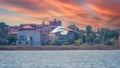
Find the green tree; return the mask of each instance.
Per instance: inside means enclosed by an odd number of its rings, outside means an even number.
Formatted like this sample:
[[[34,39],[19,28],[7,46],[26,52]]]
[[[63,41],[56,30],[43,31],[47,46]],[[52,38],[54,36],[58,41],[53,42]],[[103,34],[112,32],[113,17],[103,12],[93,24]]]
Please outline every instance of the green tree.
[[[89,24],[87,27],[86,25],[86,34],[85,35],[86,43],[91,44],[95,43],[94,42],[95,34],[92,30],[92,28]]]
[[[0,45],[5,45],[6,43],[6,39],[8,32],[8,24],[7,26],[4,22],[0,22]]]
[[[117,40],[113,39],[108,39],[110,40],[106,40],[104,44],[109,45],[116,45],[117,44]]]
[[[101,42],[102,44],[106,44],[106,43],[110,42],[110,39],[114,39],[117,40],[119,35],[119,32],[116,30],[111,30],[103,28],[102,27],[99,31]]]
[[[83,44],[83,43],[82,39],[77,39],[79,40],[75,40],[75,44],[79,45]]]
[[[58,37],[53,38],[55,39],[50,39],[49,42],[50,45],[60,45]]]
[[[79,28],[75,25],[70,25],[67,27],[76,31],[79,31]]]
[[[6,22],[0,22],[0,29],[7,29],[8,27],[9,26],[4,23]]]
[[[9,45],[15,45],[16,43],[17,37],[15,36],[9,36],[8,38],[7,36],[8,44]]]
[[[67,39],[64,43],[64,44],[69,45],[76,43],[75,42],[75,40],[73,39]]]
[[[92,27],[89,25],[87,26],[86,27],[86,33],[88,37],[90,35],[92,31]]]

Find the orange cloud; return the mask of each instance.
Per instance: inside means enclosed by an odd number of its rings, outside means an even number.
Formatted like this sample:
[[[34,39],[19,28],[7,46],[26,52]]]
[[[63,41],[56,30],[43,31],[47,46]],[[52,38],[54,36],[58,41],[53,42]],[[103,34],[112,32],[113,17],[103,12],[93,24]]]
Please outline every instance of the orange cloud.
[[[120,6],[119,8],[120,4],[120,1],[116,0],[96,0],[98,1],[94,0],[89,0],[90,4],[91,7],[97,12],[101,14],[111,15],[116,16],[120,16],[119,11],[120,13]]]
[[[98,17],[105,21],[106,25],[109,24],[107,25],[111,25],[108,27],[112,28],[110,27],[115,28],[119,28],[120,26],[119,21],[120,23],[120,6],[119,8],[120,4],[120,1],[118,0],[89,0],[89,4],[92,9],[98,14]]]
[[[63,21],[63,25],[75,24],[79,26],[79,28],[85,28],[86,25],[90,25],[94,27],[94,29],[102,27],[111,28],[115,29],[118,28],[120,29],[119,18],[120,20],[120,13],[119,15],[120,9],[120,1],[118,0],[48,0],[50,1],[46,0],[0,0],[0,7],[7,9],[16,13],[18,13],[22,15],[29,17],[27,18],[17,17],[17,19],[14,18],[14,17],[10,20],[18,20],[27,23],[25,22],[35,23],[33,22],[38,23],[36,22],[40,23],[41,20],[45,20],[47,21],[51,19],[52,17],[56,17],[61,20]]]

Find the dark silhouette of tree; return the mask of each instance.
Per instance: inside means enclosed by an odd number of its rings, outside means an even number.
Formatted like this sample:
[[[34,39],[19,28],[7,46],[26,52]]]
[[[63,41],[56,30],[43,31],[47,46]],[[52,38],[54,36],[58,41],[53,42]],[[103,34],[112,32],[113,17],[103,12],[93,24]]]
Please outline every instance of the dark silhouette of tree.
[[[7,26],[4,22],[0,22],[0,43],[1,45],[5,45],[6,43],[6,39],[8,32],[8,24]]]

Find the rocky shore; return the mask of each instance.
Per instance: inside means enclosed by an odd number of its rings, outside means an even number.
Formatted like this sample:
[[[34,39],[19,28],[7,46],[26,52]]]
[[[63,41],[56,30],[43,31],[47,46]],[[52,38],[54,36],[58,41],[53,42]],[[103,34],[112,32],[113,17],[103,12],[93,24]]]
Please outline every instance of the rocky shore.
[[[58,46],[52,46],[54,45],[49,46],[45,45],[47,46],[0,46],[0,50],[120,50],[120,46],[119,45],[113,46],[99,45],[89,45],[75,46],[68,45]]]

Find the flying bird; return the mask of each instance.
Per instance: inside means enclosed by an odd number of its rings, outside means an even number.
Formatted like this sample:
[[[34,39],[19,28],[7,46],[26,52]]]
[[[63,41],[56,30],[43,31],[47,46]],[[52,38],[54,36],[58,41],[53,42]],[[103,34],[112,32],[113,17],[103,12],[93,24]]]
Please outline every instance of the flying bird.
[[[59,26],[55,28],[51,33],[55,33],[60,32],[61,35],[67,35],[69,31],[74,31],[72,29],[61,26]]]

